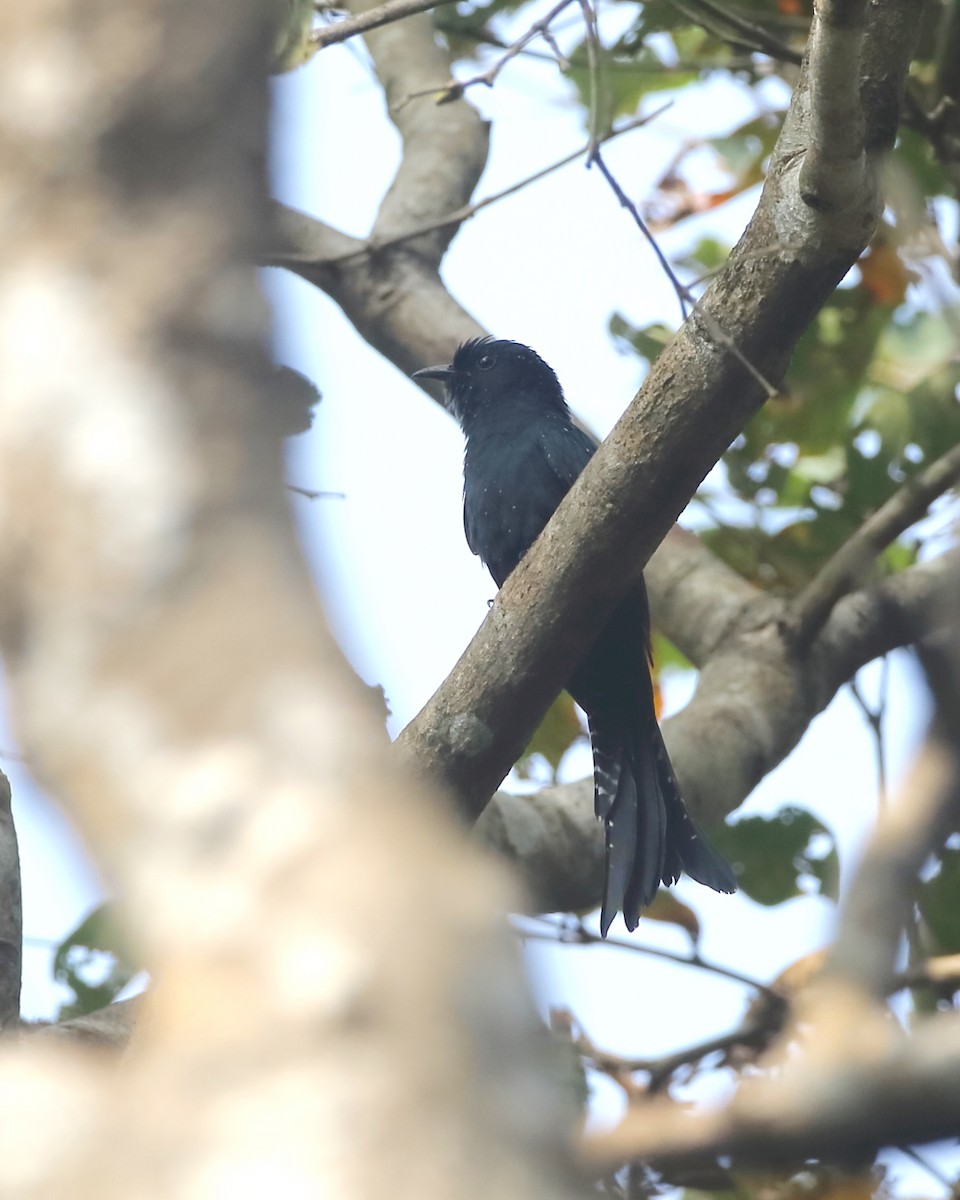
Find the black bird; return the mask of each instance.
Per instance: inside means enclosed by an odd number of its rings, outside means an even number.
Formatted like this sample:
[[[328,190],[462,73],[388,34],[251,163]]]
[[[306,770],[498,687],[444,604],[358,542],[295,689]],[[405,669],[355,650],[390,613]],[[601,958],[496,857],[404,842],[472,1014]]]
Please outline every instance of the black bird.
[[[593,749],[596,815],[605,824],[606,858],[601,930],[605,937],[619,909],[629,930],[636,928],[641,910],[651,902],[660,883],[673,884],[683,872],[714,890],[729,893],[737,889],[731,868],[707,843],[686,810],[657,724],[650,670],[649,611],[642,577],[616,610],[568,682],[568,690],[587,714]],[[483,560],[499,588],[530,547],[596,449],[596,442],[574,424],[556,374],[532,349],[515,342],[486,338],[467,341],[455,352],[452,364],[416,371],[413,378],[443,381],[448,405],[467,438],[464,465],[464,527],[469,548]]]

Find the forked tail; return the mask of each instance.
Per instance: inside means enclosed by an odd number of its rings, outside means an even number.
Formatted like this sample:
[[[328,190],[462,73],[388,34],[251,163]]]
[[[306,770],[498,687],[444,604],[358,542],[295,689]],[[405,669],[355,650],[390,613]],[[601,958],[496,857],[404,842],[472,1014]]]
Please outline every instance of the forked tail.
[[[654,713],[635,713],[627,725],[617,713],[591,713],[589,720],[594,762],[595,810],[605,827],[605,874],[600,933],[605,937],[618,911],[622,911],[628,931],[636,928],[642,909],[650,904],[660,884],[673,884],[683,873],[718,892],[735,892],[737,883],[729,865],[713,850],[686,809]]]

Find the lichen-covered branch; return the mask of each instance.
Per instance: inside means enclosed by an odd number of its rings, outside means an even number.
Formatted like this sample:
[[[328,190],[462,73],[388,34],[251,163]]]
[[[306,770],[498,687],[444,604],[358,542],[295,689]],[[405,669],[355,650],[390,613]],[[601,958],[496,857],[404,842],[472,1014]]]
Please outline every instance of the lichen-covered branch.
[[[19,1022],[22,957],[22,913],[20,869],[17,838],[12,814],[10,785],[6,775],[0,772],[0,1033],[17,1028]]]
[[[438,794],[398,768],[366,689],[352,674],[328,632],[300,551],[284,486],[282,443],[269,407],[268,322],[250,256],[263,239],[266,96],[262,0],[54,0],[2,10],[0,68],[7,92],[0,118],[0,189],[12,219],[0,225],[4,269],[0,284],[0,634],[17,732],[34,771],[76,820],[116,891],[154,981],[121,1072],[107,1073],[59,1037],[35,1036],[2,1048],[0,1126],[13,1153],[0,1157],[0,1194],[90,1197],[236,1195],[268,1178],[293,1195],[448,1197],[563,1194],[564,1099],[545,1082],[519,965],[501,916],[509,895],[501,874],[469,847]]]

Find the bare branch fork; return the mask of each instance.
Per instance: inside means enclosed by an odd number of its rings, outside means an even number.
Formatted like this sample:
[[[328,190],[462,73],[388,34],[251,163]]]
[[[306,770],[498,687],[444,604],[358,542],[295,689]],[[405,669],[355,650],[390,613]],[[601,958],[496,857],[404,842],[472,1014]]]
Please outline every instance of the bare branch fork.
[[[593,144],[589,141],[578,149],[498,191],[443,215],[419,223],[406,230],[380,238],[373,237],[361,243],[328,255],[313,253],[297,243],[297,214],[279,203],[274,206],[280,245],[266,249],[260,256],[261,265],[270,266],[332,268],[346,264],[353,260],[371,256],[434,231],[458,227],[487,207],[519,192],[591,152]],[[629,120],[608,131],[598,139],[598,145],[605,144],[648,124],[670,108],[673,102],[668,101],[646,115]],[[350,243],[356,239],[344,239]]]

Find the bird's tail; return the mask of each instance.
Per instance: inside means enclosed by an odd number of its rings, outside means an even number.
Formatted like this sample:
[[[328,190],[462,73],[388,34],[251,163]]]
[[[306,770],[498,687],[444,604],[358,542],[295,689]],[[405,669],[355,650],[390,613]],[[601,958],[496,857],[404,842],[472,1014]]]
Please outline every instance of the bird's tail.
[[[652,709],[649,714],[635,711],[627,723],[620,714],[592,713],[589,718],[594,765],[596,815],[604,822],[606,844],[604,889],[600,931],[605,937],[618,911],[622,911],[627,929],[635,929],[642,910],[651,903],[660,884],[674,884],[682,872],[718,892],[735,892],[737,883],[729,865],[713,850],[686,809]]]

